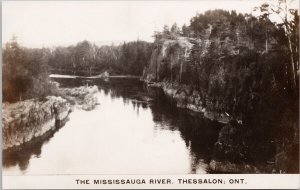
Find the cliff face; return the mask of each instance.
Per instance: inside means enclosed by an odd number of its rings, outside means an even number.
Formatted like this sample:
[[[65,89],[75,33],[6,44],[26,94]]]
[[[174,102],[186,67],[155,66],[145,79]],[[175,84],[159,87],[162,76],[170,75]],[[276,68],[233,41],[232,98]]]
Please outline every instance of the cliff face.
[[[178,107],[185,108],[199,112],[203,112],[205,116],[211,119],[215,119],[223,123],[228,123],[230,119],[232,119],[234,112],[233,107],[236,107],[236,99],[234,100],[225,101],[222,91],[228,86],[228,77],[227,71],[232,69],[236,65],[230,64],[227,65],[223,60],[217,60],[215,64],[209,63],[211,60],[206,60],[210,57],[209,50],[211,42],[212,41],[180,37],[178,40],[172,40],[162,39],[157,45],[156,49],[153,51],[149,67],[144,71],[144,78],[150,85],[162,87],[167,95],[168,95],[175,99]],[[242,115],[234,115],[241,123],[242,119]],[[234,56],[235,52],[231,52],[230,56]],[[201,62],[201,58],[203,58],[204,62]],[[231,97],[233,92],[229,92]]]
[[[163,32],[157,34],[149,66],[144,71],[144,79],[149,82],[155,82],[155,85],[163,86],[165,91],[172,91],[172,97],[176,100],[179,107],[183,107],[197,111],[203,111],[207,117],[218,120],[224,123],[228,123],[230,119],[235,119],[241,123],[250,118],[246,117],[256,112],[259,106],[263,106],[265,99],[264,97],[271,96],[280,88],[285,88],[284,83],[283,74],[278,71],[286,69],[283,63],[287,61],[286,52],[282,51],[282,43],[280,46],[278,36],[271,34],[266,38],[265,33],[265,28],[262,21],[252,16],[239,14],[235,12],[228,12],[220,10],[213,10],[196,16],[191,19],[190,26],[183,28],[181,34],[175,25],[169,32],[166,28]],[[267,27],[271,32],[276,30],[276,25],[271,25]]]
[[[32,99],[11,104],[7,103],[3,104],[2,112],[3,114],[2,124],[3,128],[3,150],[19,146],[23,144],[32,140],[33,138],[41,136],[48,131],[55,129],[55,122],[59,122],[65,119],[69,113],[70,109],[70,104],[64,99],[60,97],[49,96],[43,101],[36,100]]]
[[[228,39],[221,43],[218,37],[211,37],[209,29],[205,39],[181,37],[174,39],[161,39],[155,43],[156,47],[151,55],[150,65],[144,70],[144,79],[149,85],[162,88],[166,95],[174,99],[178,107],[185,108],[198,112],[202,112],[205,117],[227,124],[225,129],[220,131],[219,138],[216,144],[212,170],[219,170],[218,160],[225,160],[229,167],[237,166],[236,170],[232,167],[230,171],[239,173],[240,163],[250,163],[258,160],[263,165],[270,163],[267,170],[263,169],[262,171],[273,172],[294,172],[298,170],[291,167],[297,158],[299,143],[297,139],[298,135],[298,110],[297,102],[289,93],[281,71],[285,68],[282,63],[286,62],[286,57],[276,50],[269,49],[269,52],[264,52],[260,49],[253,49],[254,46],[247,36],[239,37],[239,31],[235,37],[241,41],[237,45]],[[244,171],[246,173],[258,168]],[[226,171],[226,165],[221,169]],[[235,120],[235,124],[229,122]],[[285,114],[294,112],[296,114]],[[255,137],[256,142],[252,143]]]
[[[43,100],[31,99],[14,103],[3,103],[2,111],[3,115],[2,119],[3,133],[3,142],[2,146],[4,151],[16,148],[37,138],[42,136],[51,131],[54,132],[57,127],[61,127],[60,124],[64,123],[64,122],[75,105],[78,109],[82,109],[88,111],[94,109],[99,104],[97,96],[98,87],[96,86],[87,87],[84,86],[76,88],[59,88],[58,93],[62,96],[48,96]]]

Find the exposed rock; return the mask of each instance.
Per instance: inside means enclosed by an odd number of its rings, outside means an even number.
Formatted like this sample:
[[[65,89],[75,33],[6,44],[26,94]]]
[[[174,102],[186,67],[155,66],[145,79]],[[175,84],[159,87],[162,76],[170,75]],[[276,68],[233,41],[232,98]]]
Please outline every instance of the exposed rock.
[[[81,86],[83,87],[73,88],[61,88],[60,90],[60,94],[74,104],[77,108],[89,111],[95,108],[95,106],[99,104],[97,96],[97,92],[99,92],[98,87],[96,86],[89,86],[91,87]]]
[[[98,101],[98,100],[95,94],[89,94],[85,96],[83,102],[82,106],[81,104],[81,109],[88,111],[89,111],[95,108],[95,106],[99,104]]]
[[[200,112],[203,113],[204,117],[209,118],[207,119],[215,120],[221,123],[226,124],[232,119],[232,117],[224,112],[209,111],[206,107],[203,102],[208,100],[203,100],[203,99],[200,94],[202,94],[197,90],[193,89],[189,86],[185,85],[172,84],[167,82],[150,82],[146,81],[149,86],[154,87],[158,87],[163,89],[164,93],[168,96],[172,98],[176,101],[176,106],[180,108],[183,108],[191,110],[196,112]]]
[[[276,52],[263,53],[262,49],[254,48],[253,44],[246,35],[242,37],[239,32],[235,34],[239,39],[237,43],[225,34],[224,39],[220,39],[220,35],[215,35],[212,31],[214,26],[210,25],[201,37],[195,38],[175,38],[163,37],[155,42],[155,46],[148,66],[144,69],[143,78],[150,86],[162,88],[166,95],[179,107],[202,113],[204,117],[226,124],[224,128],[220,131],[219,138],[215,145],[215,154],[216,160],[228,161],[235,164],[257,162],[262,164],[274,163],[277,173],[290,172],[299,173],[299,108],[297,93],[287,91],[285,85],[281,86],[280,78],[268,71],[276,68],[270,67],[261,67],[264,63],[273,62],[279,58]],[[233,119],[235,123],[229,123]]]
[[[97,86],[86,87],[84,86],[77,88],[63,88],[59,89],[59,93],[65,98],[60,97],[50,96],[41,101],[34,99],[27,100],[14,103],[3,103],[2,111],[3,115],[2,119],[3,131],[3,150],[14,148],[19,146],[45,134],[47,132],[51,130],[55,130],[56,123],[64,120],[73,108],[72,104],[83,110],[93,110],[98,103],[97,94],[98,90]]]
[[[11,103],[3,103],[2,111],[3,115],[2,119],[3,133],[3,150],[19,146],[29,141],[46,133],[47,131],[55,129],[55,122],[60,121],[64,119],[68,116],[70,109],[70,104],[64,99],[60,97],[48,96],[42,101],[40,101],[33,99],[28,100],[10,104]]]
[[[210,169],[212,173],[241,173],[239,174],[246,173],[252,173],[250,174],[258,173],[262,173],[258,168],[252,165],[243,163],[238,164],[227,161],[223,162],[220,162],[213,160],[209,163],[209,171]]]

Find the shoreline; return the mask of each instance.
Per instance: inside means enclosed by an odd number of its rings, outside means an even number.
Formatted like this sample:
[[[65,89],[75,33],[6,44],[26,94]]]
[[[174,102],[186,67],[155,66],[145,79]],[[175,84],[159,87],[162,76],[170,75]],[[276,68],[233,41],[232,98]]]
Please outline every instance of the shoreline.
[[[141,80],[146,84],[151,87],[161,88],[165,94],[165,95],[175,99],[177,107],[187,109],[193,111],[202,115],[206,118],[224,124],[220,132],[217,140],[214,144],[214,153],[209,161],[208,168],[209,173],[216,173],[230,171],[229,173],[281,173],[281,168],[277,169],[277,162],[273,156],[265,160],[261,160],[259,163],[247,160],[247,156],[251,153],[247,147],[249,144],[246,139],[245,134],[252,130],[248,128],[244,128],[238,120],[234,120],[227,116],[223,119],[224,115],[211,111],[207,111],[204,106],[201,105],[200,96],[195,90],[190,90],[188,86],[184,85],[172,84],[166,82],[150,83],[148,81]],[[32,126],[33,130],[28,132],[33,134],[31,139],[24,141],[23,135],[18,134],[13,137],[15,143],[18,147],[23,145],[38,137],[42,136],[49,131],[55,129],[56,120],[62,120],[67,118],[74,106],[87,111],[94,109],[99,104],[95,96],[98,91],[98,86],[92,86],[88,87],[83,86],[75,88],[58,88],[59,97],[69,103],[69,111],[67,115],[63,114],[60,116],[54,116],[55,120],[45,120],[37,125]],[[235,158],[237,155],[237,161],[233,161],[227,160],[232,158],[232,153]],[[10,130],[4,129],[7,131],[2,134],[10,134],[11,128]],[[33,102],[39,102],[38,100],[32,99]],[[7,148],[3,148],[4,152],[8,150]],[[260,150],[262,145],[255,150]],[[8,125],[10,126],[5,128],[8,128],[16,125]],[[246,149],[247,154],[243,155]],[[227,155],[228,150],[231,155]],[[5,144],[5,138],[2,143]],[[189,97],[188,93],[192,94]],[[50,105],[50,110],[53,109]],[[62,112],[57,112],[58,115]],[[194,105],[195,102],[199,104]],[[250,137],[256,137],[254,135]],[[41,110],[38,109],[37,112]],[[10,149],[14,147],[9,147]]]
[[[126,75],[104,75],[88,76],[82,76],[72,75],[56,74],[50,74],[49,77],[52,78],[62,78],[79,79],[101,79],[118,78],[134,78],[138,79],[142,77],[142,76]]]
[[[224,155],[220,158],[215,156],[223,153],[229,151],[231,147],[234,148],[232,151],[240,155],[240,150],[245,148],[243,144],[238,144],[236,145],[231,143],[231,140],[239,138],[239,133],[243,124],[243,121],[239,119],[231,117],[227,112],[219,113],[215,111],[211,110],[207,110],[202,104],[200,95],[199,91],[194,90],[190,87],[186,85],[173,84],[166,82],[150,82],[146,80],[142,79],[143,82],[148,86],[162,89],[165,95],[175,100],[176,104],[176,107],[186,109],[200,114],[204,117],[212,121],[215,121],[224,125],[219,132],[219,136],[217,141],[215,142],[213,154],[211,160],[209,161],[208,168],[209,173],[222,173],[226,172],[231,173],[274,173],[274,165],[268,163],[268,161],[264,162],[256,163],[245,161],[243,156],[239,157],[237,162],[228,160]],[[227,132],[230,131],[230,134]]]
[[[199,91],[191,89],[192,88],[187,85],[183,85],[173,84],[166,82],[151,82],[144,80],[142,80],[147,86],[154,87],[162,89],[167,96],[174,99],[176,101],[176,105],[178,108],[182,108],[186,109],[203,114],[204,117],[213,121],[216,121],[222,124],[227,124],[232,120],[234,119],[234,118],[227,113],[225,112],[219,112],[211,110],[208,110],[206,106],[202,105],[204,104],[201,96]],[[235,119],[238,123],[242,125],[242,120],[240,119]]]
[[[71,110],[70,104],[64,99],[60,97],[51,96],[47,96],[44,100],[31,99],[14,103],[4,103],[2,108],[3,110],[2,124],[3,134],[3,138],[2,149],[4,150],[13,149],[26,143],[37,137],[44,135],[48,131],[54,130],[56,122],[60,122],[62,120],[66,118]]]
[[[37,98],[20,101],[13,103],[4,102],[2,105],[2,114],[3,112],[2,123],[3,136],[2,149],[4,151],[16,150],[23,146],[29,143],[35,139],[41,137],[45,134],[55,130],[58,124],[67,119],[69,115],[73,110],[74,106],[87,111],[94,109],[96,105],[99,105],[96,95],[99,89],[95,86],[91,86],[91,87],[63,88],[58,89],[59,96],[48,96],[41,100]]]

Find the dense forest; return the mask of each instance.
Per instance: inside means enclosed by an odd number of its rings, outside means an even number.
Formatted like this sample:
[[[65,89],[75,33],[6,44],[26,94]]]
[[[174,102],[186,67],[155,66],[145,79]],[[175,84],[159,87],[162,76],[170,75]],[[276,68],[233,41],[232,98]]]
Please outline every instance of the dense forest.
[[[155,45],[149,66],[146,70],[144,77],[149,82],[162,83],[164,89],[175,89],[173,97],[177,100],[177,105],[181,107],[189,107],[214,112],[219,115],[226,114],[232,118],[243,123],[242,129],[237,122],[231,123],[221,131],[217,145],[216,158],[228,159],[234,162],[244,160],[259,160],[255,156],[267,158],[271,155],[277,154],[276,161],[282,166],[279,170],[297,172],[299,137],[298,121],[299,109],[299,18],[298,11],[292,9],[288,10],[283,2],[275,5],[265,3],[255,9],[261,13],[259,17],[246,14],[238,14],[234,11],[212,10],[197,15],[190,20],[190,25],[185,25],[180,28],[175,24],[169,29],[166,25],[162,31],[155,33]],[[273,22],[269,19],[270,15],[277,15],[282,19],[280,23]],[[256,142],[252,142],[255,137]]]
[[[69,74],[88,76],[95,75],[99,74],[104,71],[108,71],[111,75],[112,74],[136,75],[140,76],[149,59],[151,54],[152,47],[151,43],[140,41],[125,43],[121,45],[117,46],[103,46],[99,47],[87,41],[82,41],[84,42],[79,42],[76,46],[62,47],[55,48],[51,53],[51,56],[49,60],[49,64],[52,73]]]
[[[244,127],[234,128],[239,135],[224,138],[220,135],[219,142],[221,151],[217,152],[218,157],[228,157],[227,152],[234,161],[239,160],[255,159],[253,155],[267,154],[263,148],[272,146],[276,147],[274,151],[278,156],[280,170],[293,171],[298,169],[290,165],[285,165],[287,159],[298,158],[299,136],[298,122],[299,107],[299,15],[297,10],[287,8],[285,0],[278,3],[272,4],[265,3],[255,9],[260,16],[237,13],[236,11],[210,10],[194,16],[187,25],[180,27],[175,23],[170,28],[166,25],[162,30],[154,32],[154,43],[139,41],[130,42],[115,46],[99,46],[87,41],[83,41],[73,46],[49,48],[28,48],[20,46],[15,37],[3,47],[3,101],[13,102],[30,98],[41,97],[55,93],[55,86],[48,78],[49,74],[64,74],[84,76],[91,76],[100,74],[105,71],[113,75],[130,75],[143,76],[144,80],[150,83],[162,83],[174,86],[180,86],[186,97],[184,101],[217,113],[225,113],[231,116],[234,121],[242,121]],[[229,132],[235,126],[239,126],[238,122],[232,122],[228,125]],[[273,15],[280,17],[280,22],[274,22],[269,18]],[[225,127],[223,133],[229,133]],[[258,142],[253,142],[254,137]]]
[[[55,86],[49,82],[49,74],[65,74],[81,76],[89,76],[101,74],[101,73],[106,71],[112,75],[132,75],[141,76],[144,68],[148,65],[152,50],[152,44],[147,42],[139,41],[131,42],[116,46],[103,46],[99,47],[87,41],[83,41],[74,46],[49,48],[29,48],[20,46],[17,41],[17,37],[13,37],[11,42],[5,44],[3,51],[3,101],[7,101],[12,102],[29,98],[37,97],[41,97],[55,92]]]
[[[234,11],[214,10],[198,15],[191,19],[190,26],[183,26],[181,30],[174,24],[170,30],[166,26],[162,32],[156,32],[155,48],[152,55],[151,63],[147,71],[148,80],[157,81],[166,81],[173,83],[186,84],[207,93],[207,97],[215,97],[216,101],[222,101],[227,102],[222,109],[233,114],[240,114],[249,111],[250,106],[261,111],[263,105],[268,109],[274,110],[272,107],[273,103],[265,104],[270,101],[270,97],[274,98],[274,102],[280,103],[279,99],[285,99],[285,101],[298,98],[298,86],[299,54],[298,50],[299,36],[299,17],[297,11],[293,12],[294,19],[286,25],[277,25],[265,17],[261,17],[257,18],[250,15],[246,15],[238,14]],[[289,28],[290,33],[287,34],[285,27]]]
[[[248,90],[249,80],[258,85],[261,80],[265,82],[263,89],[268,88],[282,89],[289,94],[297,95],[298,87],[299,54],[298,50],[299,36],[299,21],[298,12],[293,10],[289,13],[294,17],[292,21],[285,20],[279,24],[271,22],[269,18],[272,7],[265,4],[258,8],[261,12],[261,17],[256,17],[246,14],[238,14],[234,11],[212,10],[197,15],[190,20],[190,24],[179,27],[175,23],[170,29],[166,25],[161,32],[154,32],[155,43],[139,41],[126,43],[116,46],[99,46],[87,41],[83,41],[73,46],[49,48],[27,48],[19,45],[16,36],[3,47],[3,87],[4,101],[14,101],[29,97],[29,93],[25,91],[39,85],[46,85],[45,79],[49,73],[81,75],[86,76],[96,75],[107,70],[111,74],[134,75],[142,75],[149,62],[155,60],[150,58],[158,55],[160,48],[167,48],[174,56],[163,58],[162,62],[172,64],[162,64],[164,67],[150,68],[158,64],[151,64],[148,70],[155,69],[155,80],[167,80],[195,86],[221,96],[226,95],[225,99],[233,100],[232,96],[238,97],[238,93],[243,94]],[[216,66],[223,67],[224,81],[212,79],[208,75]],[[181,43],[188,43],[189,48],[176,48]],[[163,44],[175,43],[168,48]],[[235,89],[234,93],[224,90],[229,89]],[[256,71],[265,72],[262,76]],[[209,87],[209,82],[214,84]],[[246,75],[246,79],[240,79]],[[48,92],[36,92],[44,94]],[[266,84],[271,81],[272,85]]]

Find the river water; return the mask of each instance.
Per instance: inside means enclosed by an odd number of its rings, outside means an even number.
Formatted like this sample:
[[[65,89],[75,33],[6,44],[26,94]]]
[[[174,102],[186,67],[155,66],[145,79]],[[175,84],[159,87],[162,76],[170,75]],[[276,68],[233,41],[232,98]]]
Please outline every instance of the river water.
[[[148,87],[137,79],[116,78],[108,81],[99,80],[67,79],[55,79],[64,87],[74,87],[82,85],[97,85],[99,89],[98,97],[100,104],[94,110],[86,111],[75,109],[69,116],[68,120],[63,127],[48,137],[15,153],[3,156],[3,175],[34,175],[73,174],[175,174],[208,173],[207,167],[213,153],[212,148],[217,139],[220,125],[202,117],[201,114],[182,109],[176,108],[172,99],[166,97],[161,89]]]

